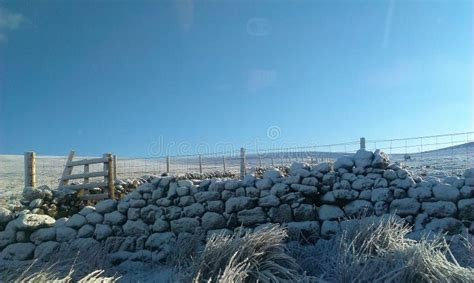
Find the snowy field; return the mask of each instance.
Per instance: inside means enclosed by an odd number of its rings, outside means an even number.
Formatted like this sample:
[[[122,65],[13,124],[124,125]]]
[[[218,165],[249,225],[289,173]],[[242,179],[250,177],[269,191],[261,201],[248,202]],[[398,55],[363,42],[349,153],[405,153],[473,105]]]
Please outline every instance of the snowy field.
[[[410,170],[422,176],[435,176],[439,177],[459,175],[467,168],[474,167],[474,143],[468,143],[464,145],[420,153],[404,154],[391,154],[391,160],[405,164]],[[247,155],[248,172],[259,166],[265,167],[278,166],[287,166],[293,162],[315,163],[332,160],[348,153],[328,152],[286,152],[282,153],[251,154]],[[0,205],[18,199],[24,186],[24,171],[23,156],[17,155],[0,155]],[[119,157],[117,163],[117,179],[136,178],[146,175],[158,175],[166,171],[166,158],[123,158]],[[37,156],[36,163],[37,185],[47,185],[53,188],[58,187],[58,180],[62,174],[67,157],[43,156]],[[223,171],[225,162],[226,170],[238,174],[240,170],[240,158],[236,156],[227,156],[224,161],[222,156],[204,156],[202,160],[202,172],[208,172]],[[172,158],[170,164],[170,170],[172,174],[183,174],[188,172],[199,173],[199,159],[195,157],[186,157]],[[90,167],[91,172],[103,170],[100,163]],[[76,157],[75,160],[82,159],[88,157]],[[78,171],[74,173],[83,173]]]

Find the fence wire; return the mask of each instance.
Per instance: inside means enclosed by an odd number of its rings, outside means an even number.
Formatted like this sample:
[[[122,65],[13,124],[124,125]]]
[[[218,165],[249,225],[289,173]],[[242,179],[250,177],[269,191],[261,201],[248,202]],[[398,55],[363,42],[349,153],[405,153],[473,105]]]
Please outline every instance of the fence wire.
[[[402,163],[410,169],[421,175],[443,176],[448,175],[460,175],[467,168],[474,167],[474,132],[395,139],[375,140],[366,140],[365,145],[367,150],[381,149],[389,155],[392,161]],[[241,161],[240,151],[229,151],[209,154],[143,158],[137,158],[117,157],[116,166],[116,175],[118,179],[130,179],[137,178],[147,175],[160,175],[166,172],[176,175],[180,175],[188,173],[209,173],[226,171],[238,175],[240,171]],[[341,156],[355,153],[360,147],[360,141],[352,141],[344,143],[297,147],[261,149],[246,149],[246,171],[250,172],[259,167],[288,166],[294,162],[302,162],[314,165],[324,161],[332,161]],[[0,199],[8,198],[9,196],[21,193],[24,186],[24,169],[23,156],[2,156],[0,171]],[[36,156],[36,185],[47,185],[53,188],[57,188],[67,160],[66,156]],[[102,164],[91,165],[90,172],[102,171]],[[88,157],[75,157],[74,160],[83,159]],[[83,173],[78,171],[72,173]]]

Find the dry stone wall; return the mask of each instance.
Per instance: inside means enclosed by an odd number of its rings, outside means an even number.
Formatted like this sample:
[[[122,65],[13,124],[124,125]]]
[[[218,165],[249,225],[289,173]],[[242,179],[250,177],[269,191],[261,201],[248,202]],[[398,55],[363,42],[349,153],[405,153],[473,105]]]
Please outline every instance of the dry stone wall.
[[[0,233],[0,257],[4,259],[25,260],[35,258],[46,259],[61,246],[66,245],[72,248],[90,248],[107,242],[114,263],[137,259],[165,259],[178,241],[199,237],[202,241],[216,233],[230,234],[255,230],[272,223],[284,225],[288,230],[290,239],[302,239],[314,241],[321,237],[329,237],[341,229],[341,221],[348,218],[372,215],[396,214],[414,227],[411,237],[416,238],[429,231],[446,233],[453,235],[467,231],[474,234],[474,168],[466,170],[462,177],[449,177],[442,180],[435,178],[421,178],[395,164],[391,164],[387,155],[379,150],[373,152],[360,150],[354,155],[340,158],[333,163],[321,163],[312,167],[306,164],[294,163],[285,177],[278,169],[268,169],[260,179],[250,174],[241,179],[211,179],[199,181],[181,180],[171,176],[153,178],[125,196],[122,200],[104,200],[94,207],[88,206],[70,217],[56,220],[47,215],[34,214],[27,210],[15,215],[5,209],[0,209],[0,225],[5,228]]]

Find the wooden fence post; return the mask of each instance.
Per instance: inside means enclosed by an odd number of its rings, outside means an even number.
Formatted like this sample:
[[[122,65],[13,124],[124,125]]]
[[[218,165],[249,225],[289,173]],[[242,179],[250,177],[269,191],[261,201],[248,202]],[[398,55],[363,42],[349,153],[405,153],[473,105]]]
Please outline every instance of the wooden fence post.
[[[115,199],[115,181],[113,177],[114,176],[113,167],[113,158],[111,153],[102,154],[104,158],[107,158],[107,162],[104,163],[104,168],[103,166],[104,171],[107,170],[107,176],[103,178],[107,181],[107,182],[109,198],[111,199]]]
[[[273,168],[274,166],[274,159],[272,154],[271,159],[271,164]]]
[[[223,171],[226,172],[226,167],[225,156],[222,157],[223,167]]]
[[[199,173],[202,174],[203,173],[202,168],[202,157],[203,156],[199,155]]]
[[[167,156],[166,159],[166,173],[170,173],[170,156]]]
[[[117,159],[116,155],[113,155],[113,168],[114,178],[114,182],[117,178]]]
[[[259,161],[259,168],[262,168],[262,160],[260,155],[258,155]]]
[[[240,153],[240,174],[241,180],[246,174],[246,163],[245,148],[241,148]]]
[[[35,152],[30,151],[32,152],[25,152],[24,155],[24,175],[25,187],[35,187],[36,185],[36,171],[35,167],[36,163],[36,156]]]
[[[365,138],[366,137],[361,137],[360,140],[360,149],[364,149],[364,150],[366,149]]]

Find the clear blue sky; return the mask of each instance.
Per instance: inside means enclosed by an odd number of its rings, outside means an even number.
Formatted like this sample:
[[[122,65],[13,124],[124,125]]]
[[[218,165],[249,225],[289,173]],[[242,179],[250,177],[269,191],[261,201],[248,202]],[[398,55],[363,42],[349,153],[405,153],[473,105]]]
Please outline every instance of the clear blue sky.
[[[215,1],[0,1],[0,154],[18,154],[33,149],[39,154],[65,155],[71,147],[81,154],[94,155],[109,151],[122,155],[146,156],[153,142],[188,144],[193,152],[198,144],[206,143],[212,147],[218,143],[234,144],[236,148],[258,141],[268,142],[267,129],[275,125],[281,131],[275,143],[301,145],[344,142],[363,136],[371,139],[405,137],[467,131],[473,131],[474,10],[473,1],[236,1],[222,3]]]

